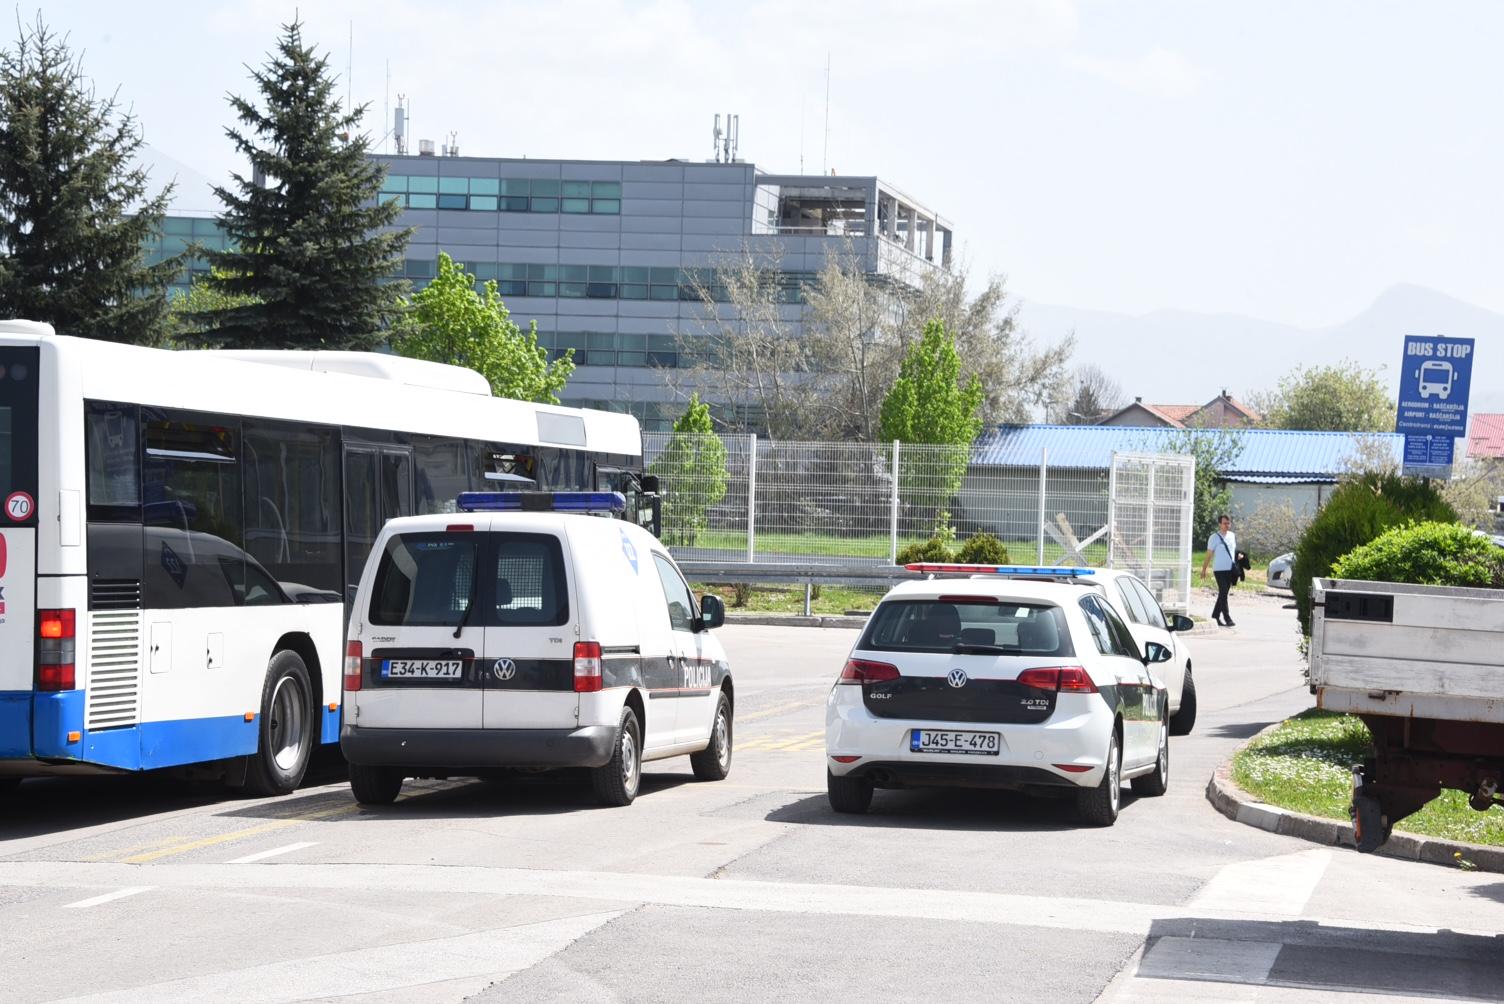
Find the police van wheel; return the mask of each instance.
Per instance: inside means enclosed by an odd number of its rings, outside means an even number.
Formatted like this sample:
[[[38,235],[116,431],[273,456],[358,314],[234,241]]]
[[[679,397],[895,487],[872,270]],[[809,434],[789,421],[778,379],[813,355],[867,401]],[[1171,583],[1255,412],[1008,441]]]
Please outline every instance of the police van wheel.
[[[624,708],[618,726],[613,756],[605,765],[591,769],[591,781],[598,800],[605,806],[620,807],[631,804],[637,793],[640,781],[641,767],[641,732],[635,713],[629,708]]]
[[[315,716],[313,711],[308,671],[301,657],[293,651],[285,650],[275,654],[270,663],[264,687],[258,724],[258,750],[248,758],[245,787],[251,793],[265,796],[286,794],[296,789],[306,773],[313,745]]]
[[[732,719],[731,710],[725,696],[719,696],[709,744],[704,750],[690,755],[691,763],[695,777],[700,780],[711,781],[724,780],[729,774],[732,756]]]
[[[349,765],[349,776],[352,794],[357,802],[364,805],[388,805],[395,801],[400,793],[404,779],[402,771],[398,768],[353,764]]]

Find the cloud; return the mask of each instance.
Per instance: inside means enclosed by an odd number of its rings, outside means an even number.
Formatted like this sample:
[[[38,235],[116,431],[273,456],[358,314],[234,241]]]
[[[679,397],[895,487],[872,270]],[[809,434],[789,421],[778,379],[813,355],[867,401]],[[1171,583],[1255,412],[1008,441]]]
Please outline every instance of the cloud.
[[[1135,59],[1126,59],[1078,55],[1068,59],[1068,65],[1074,69],[1128,90],[1169,98],[1187,97],[1198,90],[1201,78],[1199,73],[1187,58],[1176,52],[1160,47],[1156,47]]]

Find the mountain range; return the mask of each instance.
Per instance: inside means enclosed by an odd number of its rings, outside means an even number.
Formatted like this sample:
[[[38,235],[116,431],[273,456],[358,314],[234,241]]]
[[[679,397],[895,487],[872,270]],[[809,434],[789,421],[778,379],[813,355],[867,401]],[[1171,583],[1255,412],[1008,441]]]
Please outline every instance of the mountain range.
[[[1333,327],[1305,328],[1236,315],[1160,310],[1138,316],[1021,301],[1018,321],[1042,345],[1076,333],[1075,364],[1094,363],[1119,382],[1128,401],[1139,396],[1149,404],[1202,404],[1224,390],[1245,401],[1259,392],[1275,389],[1280,378],[1299,366],[1328,364],[1350,359],[1379,372],[1396,393],[1404,335],[1410,334],[1476,338],[1476,353],[1470,389],[1470,413],[1504,411],[1504,316],[1425,287],[1400,283],[1384,291],[1370,306],[1351,319]]]

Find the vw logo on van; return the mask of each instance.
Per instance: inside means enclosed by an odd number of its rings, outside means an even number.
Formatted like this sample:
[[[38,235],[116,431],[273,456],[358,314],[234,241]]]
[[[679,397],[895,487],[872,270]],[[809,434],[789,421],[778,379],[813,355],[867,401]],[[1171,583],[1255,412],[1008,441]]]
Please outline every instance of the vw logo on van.
[[[954,688],[959,688],[965,686],[968,681],[968,677],[965,671],[960,668],[955,668],[949,672],[947,679],[950,686]]]
[[[500,681],[507,681],[513,678],[516,673],[516,665],[514,661],[508,658],[503,658],[496,660],[493,666],[493,675]]]

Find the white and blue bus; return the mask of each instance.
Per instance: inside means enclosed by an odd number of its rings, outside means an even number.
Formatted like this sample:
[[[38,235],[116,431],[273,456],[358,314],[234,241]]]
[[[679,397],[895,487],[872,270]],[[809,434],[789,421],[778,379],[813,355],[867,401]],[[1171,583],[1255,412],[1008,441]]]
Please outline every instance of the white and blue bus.
[[[45,324],[0,320],[0,787],[27,776],[143,770],[207,764],[256,793],[284,793],[299,784],[315,744],[338,742],[346,606],[373,542],[388,518],[448,511],[462,490],[515,487],[640,492],[641,434],[632,416],[493,398],[484,379],[469,370],[369,353],[166,351],[58,336]]]

